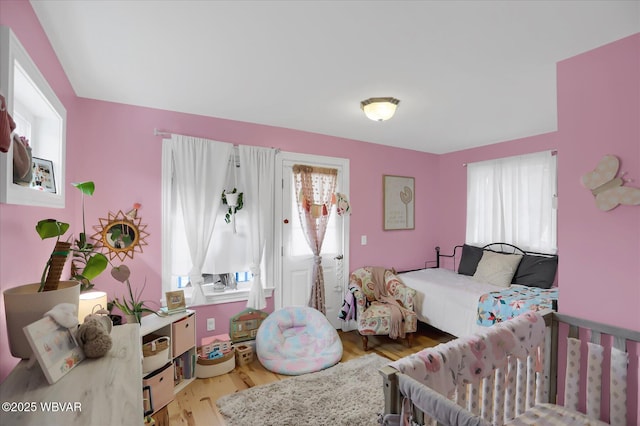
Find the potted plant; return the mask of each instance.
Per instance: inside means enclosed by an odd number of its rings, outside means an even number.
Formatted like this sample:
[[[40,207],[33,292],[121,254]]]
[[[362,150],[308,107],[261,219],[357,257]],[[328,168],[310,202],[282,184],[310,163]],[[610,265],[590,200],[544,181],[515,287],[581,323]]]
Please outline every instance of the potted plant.
[[[128,295],[121,298],[117,297],[110,302],[110,305],[118,308],[124,314],[127,323],[140,323],[143,313],[156,313],[156,311],[148,308],[145,305],[145,301],[141,300],[141,296],[145,286],[146,286],[146,282],[139,291],[134,292],[129,281],[130,271],[126,265],[121,265],[113,268],[111,271],[113,278],[122,283],[126,284]]]
[[[238,191],[235,187],[231,192],[226,192],[226,190],[223,190],[222,195],[222,202],[224,205],[228,205],[228,210],[225,216],[225,221],[228,225],[228,223],[233,222],[233,232],[236,233],[235,219],[235,215],[238,211],[242,209],[243,205],[243,193]]]
[[[103,254],[86,251],[86,244],[78,244],[74,246],[68,241],[61,241],[61,237],[66,233],[71,225],[54,219],[46,219],[38,222],[36,230],[41,239],[57,239],[53,250],[46,263],[39,282],[15,287],[4,291],[5,313],[10,351],[13,356],[25,359],[31,357],[31,349],[23,332],[23,327],[41,318],[48,310],[61,303],[71,303],[78,306],[81,287],[79,280],[84,279],[91,280],[107,268],[108,260]],[[86,261],[82,270],[68,281],[60,281],[62,272],[70,253],[78,251],[85,249]],[[92,195],[94,188],[93,182],[85,182],[78,184],[73,184],[84,194]],[[86,234],[84,230],[84,199],[83,202],[83,232],[78,241],[86,241]]]

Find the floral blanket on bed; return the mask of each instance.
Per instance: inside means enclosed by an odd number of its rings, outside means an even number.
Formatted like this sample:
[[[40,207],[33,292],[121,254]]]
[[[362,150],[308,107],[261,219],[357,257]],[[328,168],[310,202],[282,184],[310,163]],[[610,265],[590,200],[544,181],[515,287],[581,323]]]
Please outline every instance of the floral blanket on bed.
[[[517,316],[524,312],[531,311],[540,311],[546,309],[552,309],[555,301],[558,299],[558,288],[543,289],[536,287],[531,287],[519,285],[514,285],[503,290],[487,293],[481,296],[479,300],[477,314],[477,324],[484,326],[489,326]]]

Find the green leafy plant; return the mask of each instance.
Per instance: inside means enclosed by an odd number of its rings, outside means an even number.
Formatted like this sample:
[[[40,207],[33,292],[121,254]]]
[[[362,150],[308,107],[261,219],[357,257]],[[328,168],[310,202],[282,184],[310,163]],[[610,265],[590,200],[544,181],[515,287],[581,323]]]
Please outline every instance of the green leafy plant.
[[[108,262],[106,256],[101,253],[96,252],[96,248],[94,244],[90,243],[87,238],[86,229],[85,211],[84,207],[85,199],[85,195],[92,196],[95,190],[95,184],[91,181],[71,184],[82,192],[82,211],[83,231],[79,234],[79,238],[75,240],[72,249],[73,256],[72,260],[71,269],[72,279],[76,280],[81,282],[81,290],[84,291],[93,288],[91,281],[99,275],[106,269]]]
[[[48,219],[40,220],[36,225],[36,230],[41,239],[56,238],[56,244],[46,264],[41,277],[39,291],[52,290],[57,288],[59,280],[59,275],[48,289],[47,281],[51,282],[49,275],[52,271],[52,266],[56,263],[64,265],[68,256],[69,252],[73,253],[72,270],[72,279],[81,282],[81,289],[85,290],[94,286],[89,282],[104,271],[108,264],[108,259],[101,253],[95,252],[95,246],[87,242],[85,221],[84,202],[84,196],[93,194],[95,187],[94,182],[84,182],[71,184],[82,192],[82,202],[83,230],[73,244],[60,241],[60,237],[66,233],[70,226],[69,224],[55,219]]]
[[[227,193],[226,190],[223,190],[222,195],[222,203],[225,205],[230,205],[226,214],[225,215],[225,221],[227,224],[231,222],[232,218],[232,215],[236,214],[240,210],[242,209],[243,205],[243,192],[238,192],[235,187],[231,192]],[[231,206],[227,199],[227,194],[237,194],[238,194],[237,202],[237,206]]]
[[[139,323],[143,313],[155,313],[157,312],[145,306],[145,301],[141,300],[142,293],[146,285],[146,280],[141,289],[135,293],[133,290],[129,280],[130,274],[129,268],[125,265],[121,265],[112,268],[111,273],[114,279],[126,285],[128,295],[121,298],[116,296],[109,304],[111,307],[115,306],[126,315],[132,315],[136,317],[136,321]]]

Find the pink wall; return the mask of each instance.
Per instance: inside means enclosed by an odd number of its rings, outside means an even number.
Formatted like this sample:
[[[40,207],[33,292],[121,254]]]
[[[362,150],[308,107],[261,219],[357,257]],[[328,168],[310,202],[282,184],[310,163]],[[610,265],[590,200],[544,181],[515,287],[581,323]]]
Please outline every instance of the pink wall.
[[[69,84],[28,2],[2,1],[0,23],[12,27],[68,109],[68,181],[94,180],[97,186],[96,195],[87,201],[87,216],[92,224],[111,211],[128,208],[134,201],[143,204],[140,214],[150,234],[143,252],[127,262],[133,269],[133,283],[140,284],[146,279],[145,297],[150,300],[160,299],[160,138],[153,136],[153,128],[236,143],[276,147],[289,151],[349,158],[351,169],[351,269],[364,264],[382,264],[403,268],[422,266],[424,259],[433,259],[433,247],[440,244],[445,251],[464,240],[466,193],[466,173],[462,163],[557,148],[559,164],[559,232],[561,312],[640,331],[640,265],[640,208],[623,206],[606,213],[598,211],[589,192],[579,186],[580,176],[594,167],[601,156],[608,153],[619,155],[635,186],[640,186],[639,70],[640,34],[558,63],[559,131],[439,156],[292,130],[75,98]],[[79,218],[79,198],[69,190],[66,209],[59,210],[0,205],[0,288],[4,289],[37,280],[39,269],[50,249],[38,240],[32,227],[39,218],[54,216],[68,220]],[[381,181],[382,174],[410,175],[416,178],[416,230],[383,232],[381,221],[382,200]],[[198,335],[205,334],[204,318],[216,315],[221,333],[229,317],[243,309],[244,303],[198,307]],[[17,361],[9,356],[4,332],[0,338],[0,378],[4,378]],[[97,280],[98,286],[113,295],[122,291],[106,273]],[[360,236],[368,235],[368,246],[359,246]],[[603,283],[611,297],[600,296]],[[2,304],[0,327],[5,328]]]
[[[604,154],[614,154],[620,158],[620,170],[629,172],[627,177],[633,179],[629,186],[640,187],[640,33],[636,35],[558,63],[558,89],[559,132],[563,143],[559,171],[559,191],[560,201],[558,235],[561,257],[559,274],[563,295],[559,308],[565,313],[640,331],[640,206],[620,206],[608,212],[603,212],[596,208],[592,194],[581,186],[580,177],[594,168]],[[588,297],[602,290],[605,284],[608,297]]]

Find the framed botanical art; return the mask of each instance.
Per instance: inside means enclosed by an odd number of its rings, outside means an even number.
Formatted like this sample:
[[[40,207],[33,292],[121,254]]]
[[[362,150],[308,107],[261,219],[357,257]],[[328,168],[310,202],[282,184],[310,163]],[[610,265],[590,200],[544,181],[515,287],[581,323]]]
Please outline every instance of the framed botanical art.
[[[403,230],[415,228],[414,218],[415,208],[415,185],[413,177],[408,177],[388,175],[383,175],[383,209],[384,213],[383,220],[384,230]]]
[[[25,327],[24,332],[35,355],[49,384],[53,384],[77,365],[85,358],[84,353],[78,344],[73,333],[70,329],[58,325],[51,317],[47,316]]]

